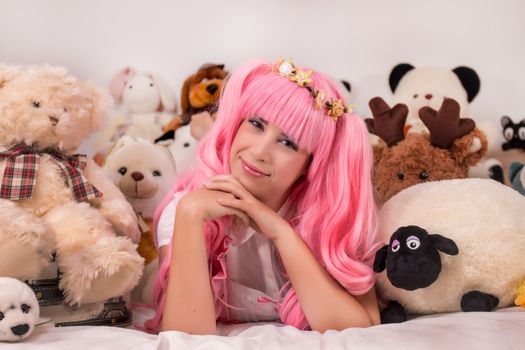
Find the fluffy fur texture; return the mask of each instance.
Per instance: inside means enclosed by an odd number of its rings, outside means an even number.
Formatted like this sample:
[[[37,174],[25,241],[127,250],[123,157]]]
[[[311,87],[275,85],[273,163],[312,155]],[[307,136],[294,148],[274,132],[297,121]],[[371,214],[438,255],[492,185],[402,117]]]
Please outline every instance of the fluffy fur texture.
[[[177,191],[197,189],[209,175],[229,173],[229,156],[231,144],[242,121],[249,116],[258,115],[277,125],[302,147],[313,154],[308,173],[295,184],[284,207],[284,216],[303,239],[320,262],[335,279],[350,292],[357,295],[365,293],[373,286],[375,278],[372,268],[375,246],[375,209],[370,178],[372,163],[372,153],[363,121],[359,116],[348,113],[336,122],[324,114],[322,109],[315,109],[314,100],[307,89],[303,88],[274,72],[270,63],[257,59],[242,66],[230,76],[220,100],[217,118],[209,134],[202,140],[198,150],[198,163],[196,168],[178,181],[155,215],[157,220],[162,210]],[[287,290],[283,287],[282,298],[277,305],[282,322],[304,329],[307,323],[293,288]],[[205,232],[209,256],[213,256],[223,248],[230,221],[228,217],[206,223]],[[160,271],[156,290],[157,316],[146,325],[154,330],[158,327],[162,314],[170,260],[168,254]],[[222,279],[226,278],[216,263],[212,263],[212,285],[216,298],[217,315],[224,305],[219,301],[224,293]],[[312,74],[314,88],[323,90],[328,97],[340,98],[341,94],[330,80],[318,72]],[[325,208],[337,208],[332,211]]]
[[[14,278],[4,277],[0,277],[0,341],[19,341],[27,338],[32,334],[39,317],[39,305],[36,296],[30,287]]]
[[[82,175],[103,193],[103,197],[93,200],[89,203],[75,203],[71,188],[65,183],[60,170],[47,154],[42,153],[38,161],[38,169],[32,198],[18,201],[0,200],[0,225],[5,228],[0,234],[0,275],[21,278],[38,278],[40,273],[48,264],[47,258],[53,249],[57,250],[59,266],[62,273],[60,285],[69,303],[75,304],[99,301],[123,294],[134,286],[140,277],[143,263],[132,240],[137,242],[140,235],[133,209],[110,179],[93,162],[89,162]],[[52,148],[71,154],[101,123],[110,99],[93,85],[78,80],[62,68],[44,65],[18,68],[15,74],[1,77],[4,82],[0,91],[0,144],[5,145],[23,142],[39,151]],[[0,160],[0,178],[4,174],[6,160]]]
[[[476,129],[455,140],[449,148],[442,148],[434,146],[431,142],[429,134],[425,132],[408,133],[404,138],[402,128],[404,124],[398,124],[401,140],[389,147],[383,141],[373,146],[374,154],[374,167],[373,180],[376,199],[381,205],[394,195],[406,188],[423,182],[467,177],[470,167],[478,163],[487,150],[487,143],[486,136],[480,131]],[[374,122],[378,125],[376,115],[373,120],[368,119],[369,128]],[[395,106],[389,111],[393,113],[399,108]],[[377,130],[372,128],[371,131],[378,132],[380,126],[376,126]],[[398,116],[406,115],[406,110]],[[388,132],[392,131],[390,127]],[[458,115],[454,116],[459,119]]]
[[[442,270],[437,280],[428,287],[411,291],[393,287],[384,272],[379,275],[377,284],[379,293],[383,299],[397,301],[410,313],[426,314],[433,313],[461,311],[460,302],[463,295],[469,291],[476,290],[496,296],[499,300],[498,308],[511,305],[514,300],[516,288],[525,278],[525,266],[521,263],[525,246],[525,217],[523,213],[525,198],[516,191],[493,180],[475,179],[457,179],[420,184],[406,189],[390,199],[381,209],[379,215],[379,236],[382,241],[388,242],[391,236],[399,227],[413,225],[423,228],[430,234],[438,234],[453,240],[459,248],[459,255],[451,256],[441,253]]]

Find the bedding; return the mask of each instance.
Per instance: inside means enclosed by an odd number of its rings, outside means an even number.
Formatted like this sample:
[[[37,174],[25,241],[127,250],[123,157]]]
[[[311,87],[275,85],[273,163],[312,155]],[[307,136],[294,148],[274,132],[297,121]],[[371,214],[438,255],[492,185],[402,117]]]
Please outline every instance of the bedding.
[[[53,327],[44,325],[37,327],[30,338],[20,343],[0,343],[0,349],[33,349],[37,350],[52,349],[82,350],[87,349],[212,349],[216,350],[227,349],[301,349],[379,349],[383,350],[406,349],[523,349],[525,345],[525,310],[519,307],[513,307],[491,312],[483,313],[479,312],[442,314],[415,318],[404,323],[380,325],[364,329],[349,329],[342,331],[329,331],[324,333],[300,331],[292,327],[274,323],[252,323],[229,325],[219,325],[218,332],[221,336],[194,336],[175,331],[163,332],[158,335],[153,335],[129,328],[105,327]],[[142,322],[153,314],[149,309],[134,310],[134,322]]]

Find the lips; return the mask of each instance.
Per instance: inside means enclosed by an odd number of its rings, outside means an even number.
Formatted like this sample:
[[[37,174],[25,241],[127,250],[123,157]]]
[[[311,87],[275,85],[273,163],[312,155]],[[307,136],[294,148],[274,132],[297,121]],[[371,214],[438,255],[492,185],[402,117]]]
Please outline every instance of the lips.
[[[242,164],[242,166],[245,172],[253,176],[259,177],[268,176],[270,175],[266,173],[260,169],[253,165],[249,163],[242,159],[240,159]]]

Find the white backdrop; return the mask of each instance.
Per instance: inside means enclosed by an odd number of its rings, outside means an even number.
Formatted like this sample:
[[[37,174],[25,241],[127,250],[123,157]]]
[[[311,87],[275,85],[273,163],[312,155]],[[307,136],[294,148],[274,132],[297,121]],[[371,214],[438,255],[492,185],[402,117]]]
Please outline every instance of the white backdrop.
[[[418,66],[439,65],[450,69],[463,64],[474,68],[481,77],[481,91],[470,107],[470,114],[476,118],[498,120],[504,113],[517,120],[525,118],[525,86],[524,82],[525,48],[525,0],[445,0],[435,1],[405,0],[392,1],[250,0],[180,0],[176,1],[142,0],[0,0],[0,61],[19,64],[46,63],[65,66],[78,76],[106,86],[115,72],[126,65],[156,72],[164,76],[179,95],[183,80],[205,62],[225,63],[230,70],[252,56],[277,59],[281,56],[292,57],[298,64],[312,67],[336,77],[350,81],[353,87],[353,103],[358,104],[357,113],[369,115],[368,100],[377,94],[391,100],[387,76],[395,63],[406,62]]]

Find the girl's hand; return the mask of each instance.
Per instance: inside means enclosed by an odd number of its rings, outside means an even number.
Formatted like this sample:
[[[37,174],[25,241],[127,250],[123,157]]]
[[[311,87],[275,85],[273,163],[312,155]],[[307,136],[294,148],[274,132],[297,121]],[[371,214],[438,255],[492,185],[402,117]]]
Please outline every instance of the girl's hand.
[[[188,215],[194,215],[197,219],[201,219],[204,221],[212,220],[224,216],[231,215],[235,216],[237,220],[241,220],[244,225],[248,226],[250,222],[250,219],[246,213],[238,209],[224,206],[219,204],[218,200],[223,199],[233,199],[235,195],[228,193],[205,188],[199,188],[187,194],[182,198],[177,206],[177,212],[181,211]]]
[[[278,238],[279,232],[283,232],[283,227],[289,227],[289,224],[273,210],[257,199],[236,179],[230,174],[210,177],[204,185],[208,189],[229,194],[229,196],[220,196],[216,200],[222,207],[243,212],[250,218],[251,226],[257,231],[267,236],[269,240],[274,240]]]

